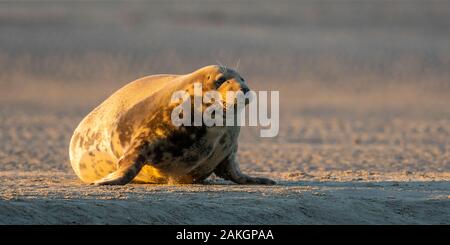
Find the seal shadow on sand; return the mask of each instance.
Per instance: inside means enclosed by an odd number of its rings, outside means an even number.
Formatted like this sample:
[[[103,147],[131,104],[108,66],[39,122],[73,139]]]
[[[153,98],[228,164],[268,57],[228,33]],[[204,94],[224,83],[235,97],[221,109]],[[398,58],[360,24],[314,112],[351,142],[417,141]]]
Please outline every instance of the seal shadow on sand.
[[[419,191],[422,189],[429,189],[431,185],[435,191],[440,190],[449,191],[449,199],[450,197],[450,181],[407,181],[409,180],[401,181],[370,181],[364,180],[342,181],[296,180],[297,181],[273,179],[276,181],[276,185],[240,185],[227,180],[219,179],[207,179],[202,182],[194,184],[170,184],[146,183],[133,181],[131,185],[153,186],[154,187],[161,186],[196,187],[202,186],[207,187],[237,187],[242,190],[259,188],[257,189],[273,189],[282,188],[286,189],[298,187],[325,188],[353,189],[354,188],[379,188],[414,189]]]

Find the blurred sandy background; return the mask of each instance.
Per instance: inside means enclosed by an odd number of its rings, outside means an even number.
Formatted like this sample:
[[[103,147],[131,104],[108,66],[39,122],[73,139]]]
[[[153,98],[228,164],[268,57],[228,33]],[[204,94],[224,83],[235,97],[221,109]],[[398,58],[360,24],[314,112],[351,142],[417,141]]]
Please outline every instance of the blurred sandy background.
[[[28,2],[0,3],[0,177],[0,223],[191,223],[195,224],[240,223],[262,224],[343,223],[450,223],[450,46],[450,1],[208,1],[158,1]],[[74,128],[85,115],[114,91],[136,78],[155,73],[184,74],[206,65],[219,63],[237,68],[253,90],[279,90],[281,109],[280,135],[272,139],[260,139],[256,128],[243,128],[239,157],[243,171],[274,177],[281,185],[267,188],[230,186],[214,178],[205,186],[156,186],[94,187],[81,184],[73,173],[68,160],[68,144]],[[209,210],[206,218],[201,213]]]

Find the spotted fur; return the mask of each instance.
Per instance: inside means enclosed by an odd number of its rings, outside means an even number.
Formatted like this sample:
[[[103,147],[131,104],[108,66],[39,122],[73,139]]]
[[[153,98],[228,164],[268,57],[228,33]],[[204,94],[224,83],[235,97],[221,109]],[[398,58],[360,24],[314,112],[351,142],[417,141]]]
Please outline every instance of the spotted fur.
[[[240,184],[274,184],[273,180],[250,177],[240,172],[236,158],[238,134],[241,129],[237,126],[173,126],[170,117],[172,110],[177,104],[169,104],[173,92],[181,90],[188,91],[193,97],[193,83],[201,82],[205,91],[216,90],[222,93],[228,90],[248,90],[247,86],[238,73],[226,67],[208,66],[186,75],[159,75],[146,77],[135,81],[120,89],[84,118],[75,131],[70,144],[70,156],[71,164],[76,174],[85,182],[105,185],[124,184],[131,182],[150,183],[196,183],[201,182],[213,173],[224,178]],[[221,85],[217,84],[218,79],[226,82]]]

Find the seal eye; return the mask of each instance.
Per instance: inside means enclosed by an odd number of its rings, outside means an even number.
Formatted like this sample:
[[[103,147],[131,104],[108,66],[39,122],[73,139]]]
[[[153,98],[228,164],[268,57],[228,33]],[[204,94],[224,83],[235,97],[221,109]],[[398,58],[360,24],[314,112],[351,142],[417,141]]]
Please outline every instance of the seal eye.
[[[226,80],[226,78],[224,77],[220,77],[219,79],[215,81],[216,86],[218,87],[222,85]]]

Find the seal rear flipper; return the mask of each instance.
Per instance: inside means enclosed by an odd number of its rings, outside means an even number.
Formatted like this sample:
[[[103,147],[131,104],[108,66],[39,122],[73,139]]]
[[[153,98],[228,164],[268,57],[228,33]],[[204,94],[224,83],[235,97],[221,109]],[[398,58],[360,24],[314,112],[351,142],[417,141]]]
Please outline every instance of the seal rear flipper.
[[[133,151],[126,152],[124,156],[120,159],[118,165],[119,165],[119,169],[111,173],[105,177],[99,180],[93,182],[93,184],[98,185],[123,185],[128,183],[132,181],[138,174],[145,163],[145,157],[139,153],[141,152],[137,150],[131,150]]]

